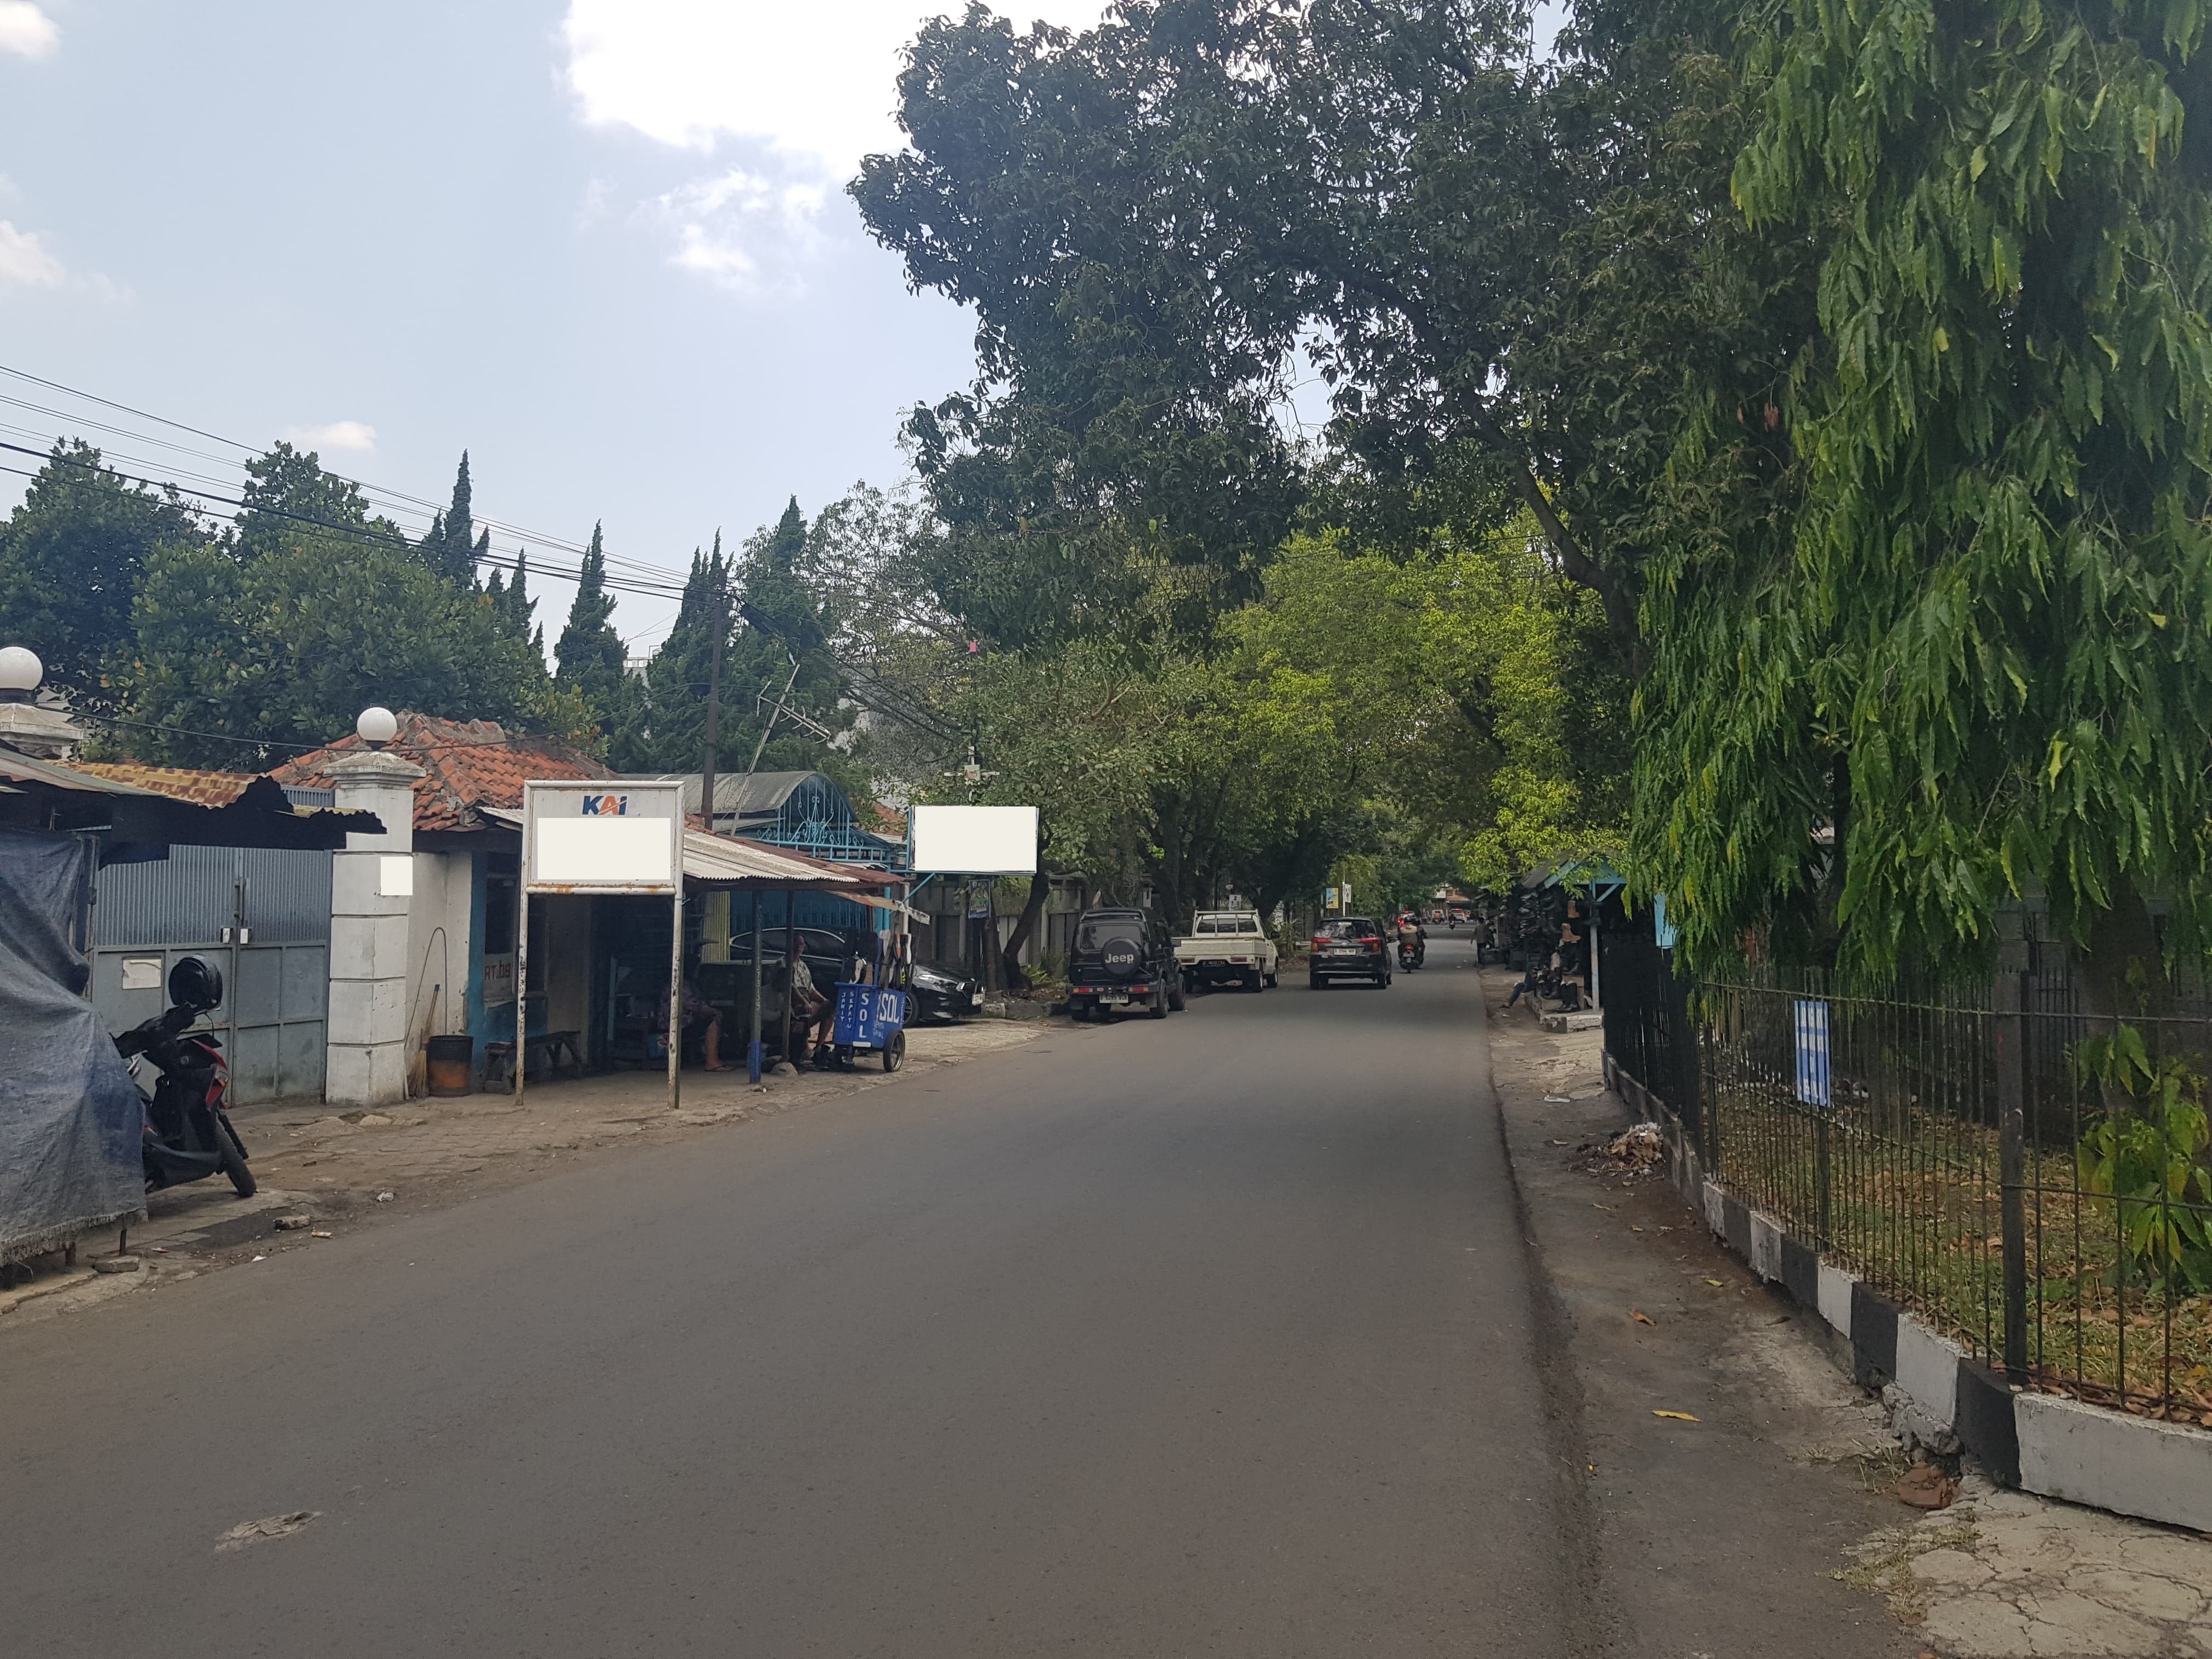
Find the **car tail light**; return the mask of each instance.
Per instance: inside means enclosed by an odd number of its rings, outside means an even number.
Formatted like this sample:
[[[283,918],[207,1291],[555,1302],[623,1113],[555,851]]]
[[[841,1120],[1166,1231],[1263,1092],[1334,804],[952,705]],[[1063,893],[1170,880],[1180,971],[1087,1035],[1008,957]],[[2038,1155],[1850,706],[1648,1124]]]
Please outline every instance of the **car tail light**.
[[[1325,949],[1330,942],[1328,939],[1317,936],[1312,941],[1312,948],[1316,951]]]
[[[1359,942],[1363,945],[1371,948],[1379,949],[1382,944],[1381,939],[1377,936],[1364,936]]]

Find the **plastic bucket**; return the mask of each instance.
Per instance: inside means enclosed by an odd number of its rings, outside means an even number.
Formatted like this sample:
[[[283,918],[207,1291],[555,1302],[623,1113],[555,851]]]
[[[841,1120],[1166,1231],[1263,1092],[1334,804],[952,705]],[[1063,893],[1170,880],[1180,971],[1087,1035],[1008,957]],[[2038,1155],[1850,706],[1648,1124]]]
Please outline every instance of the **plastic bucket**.
[[[430,1095],[440,1097],[465,1096],[473,1091],[473,1036],[465,1034],[432,1036],[426,1041],[427,1075]]]

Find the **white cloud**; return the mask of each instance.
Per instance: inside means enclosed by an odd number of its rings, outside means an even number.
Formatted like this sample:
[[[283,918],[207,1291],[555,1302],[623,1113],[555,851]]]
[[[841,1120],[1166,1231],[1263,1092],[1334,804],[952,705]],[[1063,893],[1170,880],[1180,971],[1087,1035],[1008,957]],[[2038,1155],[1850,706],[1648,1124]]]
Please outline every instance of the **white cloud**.
[[[794,291],[799,285],[794,270],[819,252],[819,220],[828,199],[828,186],[820,181],[776,179],[738,167],[715,176],[695,180],[653,199],[647,208],[673,239],[671,263],[735,292]]]
[[[297,448],[318,451],[349,451],[363,452],[374,449],[376,436],[374,428],[362,422],[348,420],[318,425],[287,428],[283,436]]]
[[[843,178],[866,153],[895,148],[902,137],[893,116],[900,52],[927,17],[958,9],[938,0],[822,0],[794,5],[783,0],[571,0],[560,32],[568,54],[568,79],[588,125],[625,126],[670,147],[709,151],[725,137],[760,139],[817,174]],[[1104,9],[1103,0],[1028,0],[1014,14],[1074,28],[1095,24]]]
[[[33,0],[0,0],[0,50],[34,59],[47,56],[59,43],[59,29]]]
[[[795,6],[779,0],[571,0],[560,32],[568,53],[567,81],[586,125],[627,129],[675,150],[712,154],[734,143],[745,159],[641,203],[637,216],[667,239],[672,264],[738,294],[793,295],[802,289],[798,272],[822,250],[822,222],[835,194],[866,153],[897,148],[902,138],[893,115],[901,52],[927,18],[958,8],[937,0],[821,0]],[[1076,28],[1097,22],[1107,0],[1024,0],[1015,14]],[[596,222],[605,203],[597,180],[586,191],[579,223]]]
[[[54,287],[63,283],[66,275],[63,264],[46,249],[38,233],[18,230],[11,222],[0,219],[0,286]]]

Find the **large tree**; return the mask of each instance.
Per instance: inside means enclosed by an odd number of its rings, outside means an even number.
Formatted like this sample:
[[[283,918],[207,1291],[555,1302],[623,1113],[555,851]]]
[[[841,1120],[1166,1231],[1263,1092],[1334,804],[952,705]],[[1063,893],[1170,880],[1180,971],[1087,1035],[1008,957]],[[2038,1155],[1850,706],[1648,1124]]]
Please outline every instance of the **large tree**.
[[[149,558],[134,600],[135,659],[125,684],[135,726],[126,732],[128,749],[144,758],[229,768],[273,763],[289,749],[323,744],[349,730],[361,708],[374,702],[452,718],[494,720],[525,729],[567,732],[576,725],[577,705],[556,694],[538,650],[489,601],[429,570],[393,525],[370,515],[355,488],[323,472],[313,459],[283,447],[250,465],[249,507],[234,539],[162,547]]]
[[[2075,943],[2093,1006],[2126,1007],[2164,983],[2154,902],[2170,904],[2169,945],[2204,943],[2212,911],[2212,775],[2195,739],[2212,716],[2212,100],[2198,9],[2002,0],[1968,18],[1906,7],[1839,7],[1794,0],[1747,33],[1742,73],[1761,94],[1759,129],[1736,166],[1734,189],[1755,233],[1819,250],[1818,333],[1774,399],[1804,471],[1802,508],[1782,532],[1679,550],[1650,617],[1662,653],[1644,763],[1648,854],[1673,866],[1689,945],[1711,954],[1807,885],[1815,832],[1833,830],[1843,965],[1878,979],[1903,968],[1970,969],[1988,959],[1995,909],[2011,897],[2044,896]]]
[[[0,530],[0,642],[33,648],[44,662],[47,683],[66,693],[76,710],[92,716],[118,714],[135,642],[131,611],[134,590],[149,561],[161,548],[204,545],[207,537],[177,492],[151,489],[130,483],[106,465],[99,451],[78,440],[58,443]]]
[[[628,672],[626,646],[611,623],[617,601],[605,589],[606,563],[602,526],[596,523],[580,568],[578,586],[567,622],[555,646],[556,684],[578,696],[611,758],[619,766],[642,767],[645,763],[641,752],[644,702],[642,684]]]

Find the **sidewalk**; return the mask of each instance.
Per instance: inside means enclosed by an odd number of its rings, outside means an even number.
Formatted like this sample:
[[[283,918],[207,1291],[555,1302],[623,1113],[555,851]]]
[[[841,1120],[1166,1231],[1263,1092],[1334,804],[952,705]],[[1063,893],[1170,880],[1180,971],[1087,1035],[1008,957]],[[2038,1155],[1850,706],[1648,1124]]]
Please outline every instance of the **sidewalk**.
[[[1565,1322],[1566,1357],[1581,1400],[1586,1479],[1621,1652],[1939,1656],[1948,1659],[2027,1659],[2027,1656],[2212,1655],[2212,1540],[2001,1490],[1966,1470],[1952,1508],[1925,1514],[1900,1502],[1897,1485],[1907,1465],[1880,1408],[1832,1362],[1829,1328],[1764,1284],[1718,1243],[1657,1170],[1593,1156],[1632,1119],[1602,1080],[1601,1032],[1547,1032],[1528,1009],[1504,1010],[1509,977],[1486,971],[1495,1074],[1507,1139],[1535,1243]],[[1716,1585],[1742,1583],[1745,1562],[1758,1564],[1759,1595],[1715,1596]]]
[[[908,1033],[908,1059],[900,1072],[886,1075],[876,1061],[859,1062],[852,1072],[772,1073],[759,1085],[750,1085],[742,1068],[726,1073],[684,1071],[678,1110],[667,1109],[665,1072],[634,1072],[530,1084],[520,1108],[507,1093],[411,1100],[380,1111],[337,1113],[311,1099],[242,1110],[234,1117],[260,1188],[252,1199],[240,1199],[220,1177],[149,1195],[148,1219],[127,1229],[128,1251],[143,1265],[131,1273],[95,1273],[94,1258],[114,1254],[122,1235],[112,1228],[81,1239],[74,1267],[55,1267],[15,1290],[0,1291],[0,1334],[21,1322],[79,1310],[145,1286],[295,1249],[392,1215],[443,1206],[625,1147],[664,1144],[722,1126],[801,1109],[825,1099],[886,1089],[1072,1026],[1066,1018],[915,1027]]]

